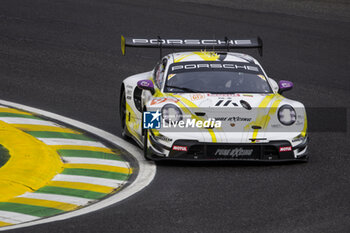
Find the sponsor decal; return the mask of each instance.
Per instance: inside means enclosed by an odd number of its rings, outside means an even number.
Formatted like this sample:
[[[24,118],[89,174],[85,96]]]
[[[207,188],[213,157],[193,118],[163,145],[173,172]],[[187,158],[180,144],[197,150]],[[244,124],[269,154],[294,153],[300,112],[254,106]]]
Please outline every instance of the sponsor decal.
[[[271,127],[274,128],[282,128],[282,125],[280,124],[271,124]]]
[[[141,81],[143,82],[140,82],[140,85],[144,87],[148,87],[150,84],[150,82],[145,81]]]
[[[132,95],[132,90],[127,89],[129,90],[126,91],[126,95]]]
[[[250,71],[259,72],[259,68],[255,66],[247,65],[242,65],[231,63],[194,63],[192,64],[180,65],[176,65],[171,67],[171,71],[184,70],[203,69],[207,68],[208,69],[241,69]]]
[[[248,118],[238,117],[230,117],[226,120],[231,121],[237,122],[241,121],[245,121],[249,122],[253,119],[252,118]]]
[[[159,129],[161,126],[161,113],[160,115],[159,111],[155,111],[157,112],[144,112],[143,115],[143,128],[146,129]]]
[[[252,44],[251,40],[248,39],[244,40],[226,40],[206,39],[201,39],[203,40],[197,39],[132,39],[133,44],[153,44],[157,45],[157,44],[161,43],[164,45],[228,45],[226,44],[233,45],[250,45]]]
[[[215,120],[220,121],[230,121],[239,122],[246,121],[244,122],[249,122],[253,119],[252,118],[236,117],[219,117],[215,118]]]
[[[170,142],[173,140],[163,135],[159,135],[154,137],[158,140],[161,140],[166,142]]]
[[[190,98],[193,102],[194,101],[200,100],[205,98],[205,95],[203,94],[194,94],[190,96]]]
[[[207,96],[216,97],[222,98],[227,97],[238,97],[241,95],[239,94],[219,94],[221,93],[214,94],[208,93]]]
[[[215,153],[215,156],[226,156],[234,158],[241,157],[248,157],[252,155],[253,151],[253,149],[233,148],[235,149],[217,149]]]
[[[235,126],[235,123],[230,123],[230,126],[233,127]]]
[[[131,96],[127,96],[127,99],[130,100],[133,98]]]
[[[176,151],[182,151],[187,152],[187,146],[180,146],[174,145],[172,149]]]
[[[286,82],[281,82],[280,84],[283,88],[287,88],[292,86],[290,83]]]
[[[292,147],[290,146],[284,146],[286,147],[281,147],[279,148],[279,152],[285,152],[292,151]]]
[[[162,103],[167,102],[177,103],[179,100],[175,98],[167,97],[162,97],[160,98],[155,98],[151,101],[150,105],[157,105]]]
[[[129,85],[126,85],[126,88],[131,88],[132,90],[133,86]]]
[[[242,96],[247,97],[253,97],[253,95],[249,94],[242,94]]]

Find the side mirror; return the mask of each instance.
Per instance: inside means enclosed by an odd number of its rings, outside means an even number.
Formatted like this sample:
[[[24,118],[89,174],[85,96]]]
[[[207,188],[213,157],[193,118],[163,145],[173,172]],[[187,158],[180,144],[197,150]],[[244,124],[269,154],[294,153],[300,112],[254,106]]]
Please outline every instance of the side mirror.
[[[281,94],[285,91],[291,90],[293,87],[293,83],[289,81],[284,80],[280,80],[282,81],[279,81],[278,86],[279,84],[279,89],[278,93]]]
[[[145,90],[149,90],[152,94],[153,95],[155,93],[154,86],[153,82],[150,80],[141,80],[137,82],[138,89],[139,88]]]

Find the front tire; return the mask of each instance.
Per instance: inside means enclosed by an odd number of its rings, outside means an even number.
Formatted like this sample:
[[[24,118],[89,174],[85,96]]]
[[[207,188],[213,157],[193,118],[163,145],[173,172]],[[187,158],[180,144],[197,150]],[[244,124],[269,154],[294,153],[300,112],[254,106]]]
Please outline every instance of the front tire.
[[[143,136],[143,151],[144,157],[146,160],[150,160],[150,158],[148,156],[148,131],[149,130],[145,129],[143,131],[144,138]]]

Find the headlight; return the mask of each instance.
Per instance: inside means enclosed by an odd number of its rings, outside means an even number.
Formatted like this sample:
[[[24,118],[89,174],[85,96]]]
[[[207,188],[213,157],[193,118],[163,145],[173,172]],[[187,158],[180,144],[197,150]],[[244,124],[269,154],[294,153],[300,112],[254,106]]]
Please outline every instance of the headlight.
[[[278,118],[280,122],[284,125],[289,126],[295,123],[296,119],[296,113],[293,107],[289,105],[284,105],[280,107],[278,113]]]
[[[168,123],[170,122],[168,121],[172,121],[176,122],[182,120],[182,113],[180,109],[176,106],[172,104],[167,104],[163,106],[161,110],[162,115],[162,119],[166,120],[164,121]]]

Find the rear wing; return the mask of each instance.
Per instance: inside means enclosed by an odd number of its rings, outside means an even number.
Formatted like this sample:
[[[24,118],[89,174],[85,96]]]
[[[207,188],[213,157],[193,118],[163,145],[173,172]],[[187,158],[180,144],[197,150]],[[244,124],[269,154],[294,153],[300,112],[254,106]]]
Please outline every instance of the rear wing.
[[[146,39],[127,37],[121,36],[121,46],[122,54],[125,55],[126,51],[126,47],[151,48],[159,48],[161,57],[162,57],[162,48],[179,49],[214,49],[212,50],[220,49],[220,50],[224,49],[228,51],[231,49],[249,49],[254,48],[258,49],[259,55],[262,56],[263,48],[263,42],[260,37],[244,39],[228,39],[226,36],[223,40],[217,39],[167,39],[158,37],[154,39]]]

